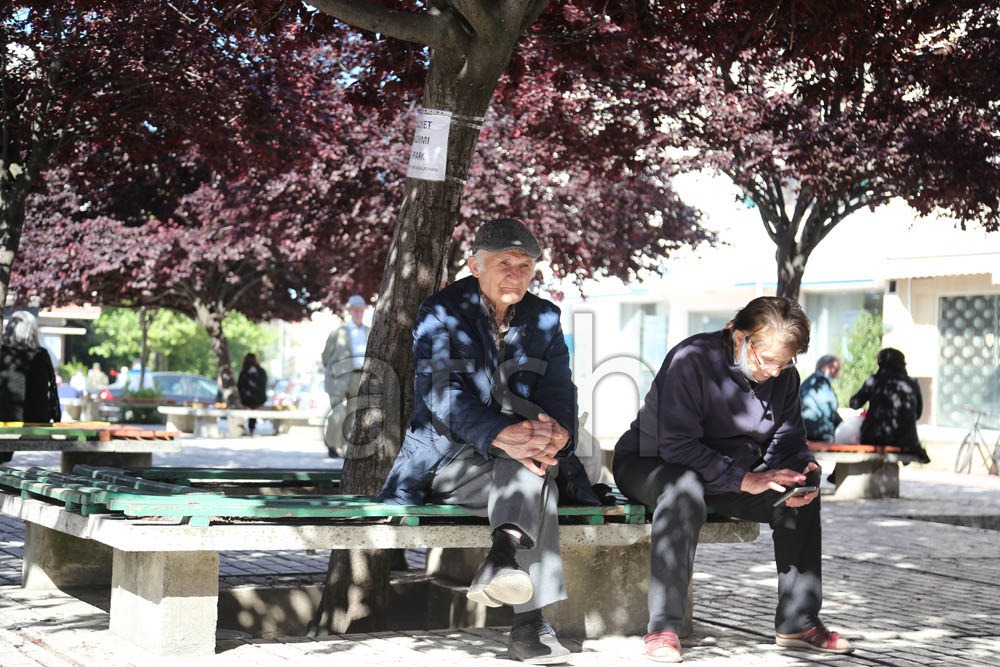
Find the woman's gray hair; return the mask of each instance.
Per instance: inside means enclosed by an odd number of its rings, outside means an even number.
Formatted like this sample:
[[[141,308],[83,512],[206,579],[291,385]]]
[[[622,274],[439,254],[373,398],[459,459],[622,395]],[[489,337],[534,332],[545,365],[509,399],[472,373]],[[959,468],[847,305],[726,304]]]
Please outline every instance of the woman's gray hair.
[[[38,324],[37,319],[29,311],[15,311],[8,320],[4,328],[2,338],[3,344],[9,347],[23,349],[36,349],[40,347]]]
[[[754,341],[759,344],[759,337],[765,330],[774,336],[775,341],[795,355],[807,351],[810,339],[810,322],[798,303],[788,298],[773,296],[755,298],[740,310],[726,325],[727,345],[732,346],[732,336],[735,331],[743,331]]]

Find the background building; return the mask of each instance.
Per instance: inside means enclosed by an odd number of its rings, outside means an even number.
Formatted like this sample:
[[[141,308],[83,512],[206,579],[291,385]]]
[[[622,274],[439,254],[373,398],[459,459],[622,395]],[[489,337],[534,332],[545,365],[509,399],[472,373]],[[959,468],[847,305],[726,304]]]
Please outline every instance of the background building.
[[[902,204],[856,213],[836,227],[809,258],[799,299],[813,324],[811,350],[799,358],[800,373],[810,374],[819,355],[840,352],[857,316],[865,310],[883,316],[882,346],[896,347],[905,353],[910,374],[919,380],[924,393],[923,437],[941,437],[937,427],[969,427],[969,408],[1000,410],[1000,234],[988,234],[973,226],[963,231],[951,220],[918,217]],[[581,411],[589,413],[588,427],[603,442],[613,441],[628,427],[667,350],[693,333],[720,329],[744,303],[757,296],[776,293],[775,247],[766,235],[756,212],[736,203],[735,192],[722,181],[692,178],[678,183],[680,193],[706,213],[705,225],[719,232],[721,245],[675,256],[665,262],[665,273],[632,285],[606,280],[587,283],[582,296],[572,287],[565,287],[564,324],[573,352],[575,377],[580,388]]]

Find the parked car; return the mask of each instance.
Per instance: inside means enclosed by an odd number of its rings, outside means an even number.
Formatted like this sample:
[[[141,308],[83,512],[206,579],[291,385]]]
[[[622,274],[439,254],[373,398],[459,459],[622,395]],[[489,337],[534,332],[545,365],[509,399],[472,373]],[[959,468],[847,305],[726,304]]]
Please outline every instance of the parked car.
[[[216,381],[200,375],[187,373],[147,371],[143,377],[143,389],[156,389],[160,393],[156,400],[157,405],[187,405],[198,403],[210,405],[216,401],[219,389]],[[104,418],[115,420],[122,418],[121,406],[116,404],[127,393],[139,391],[139,370],[129,370],[126,393],[126,383],[121,381],[101,389],[97,396],[99,414]]]
[[[306,410],[322,410],[330,408],[330,399],[324,388],[325,379],[323,374],[318,373],[308,377],[306,382],[303,383],[302,389],[299,394],[297,404],[299,409]]]
[[[267,406],[285,409],[300,409],[304,410],[319,409],[329,406],[329,400],[323,388],[323,376],[318,374],[301,378],[277,378],[268,390]]]
[[[267,397],[266,406],[280,408],[290,408],[295,407],[300,384],[298,380],[291,378],[277,378],[272,381],[267,391]]]

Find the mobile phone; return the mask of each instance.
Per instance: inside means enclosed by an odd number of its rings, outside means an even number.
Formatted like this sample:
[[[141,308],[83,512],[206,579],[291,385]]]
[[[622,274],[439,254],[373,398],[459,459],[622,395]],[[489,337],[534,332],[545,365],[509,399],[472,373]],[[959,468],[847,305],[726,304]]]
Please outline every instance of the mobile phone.
[[[802,486],[800,487],[795,487],[787,489],[774,503],[775,507],[786,502],[790,497],[805,495],[813,492],[817,490],[818,486]]]

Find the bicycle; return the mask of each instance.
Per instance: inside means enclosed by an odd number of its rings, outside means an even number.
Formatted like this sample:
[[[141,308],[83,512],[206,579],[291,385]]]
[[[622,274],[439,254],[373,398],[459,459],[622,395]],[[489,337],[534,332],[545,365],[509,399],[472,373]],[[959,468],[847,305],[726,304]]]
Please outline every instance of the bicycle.
[[[973,451],[977,452],[983,464],[988,470],[988,474],[997,475],[1000,468],[1000,435],[999,433],[991,453],[982,429],[995,430],[982,422],[990,417],[991,413],[978,410],[969,409],[976,416],[973,426],[963,439],[959,447],[955,462],[955,472],[962,473],[970,473],[974,456]]]

